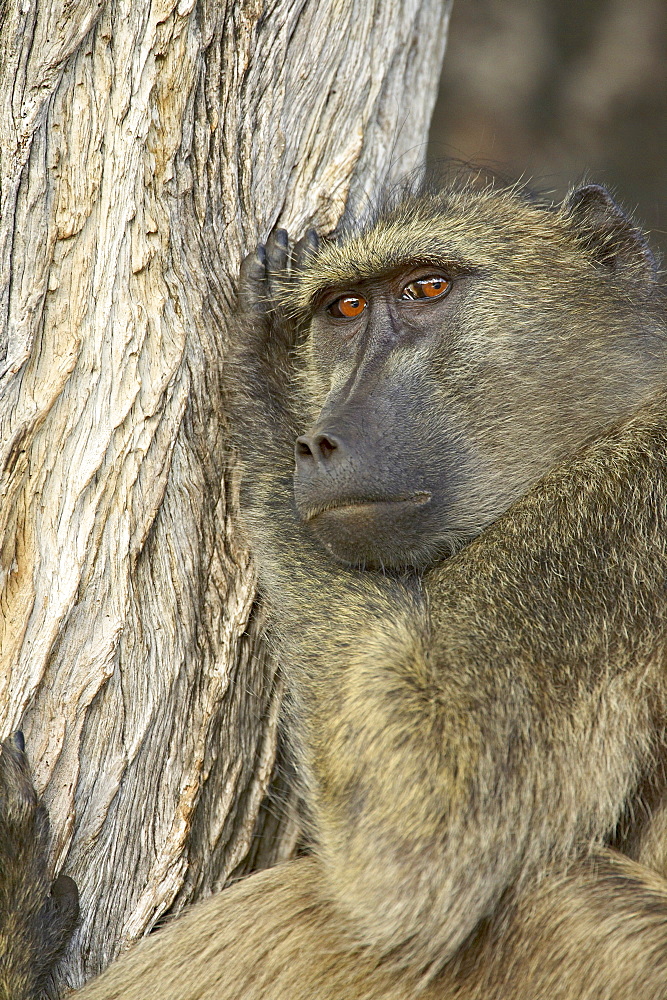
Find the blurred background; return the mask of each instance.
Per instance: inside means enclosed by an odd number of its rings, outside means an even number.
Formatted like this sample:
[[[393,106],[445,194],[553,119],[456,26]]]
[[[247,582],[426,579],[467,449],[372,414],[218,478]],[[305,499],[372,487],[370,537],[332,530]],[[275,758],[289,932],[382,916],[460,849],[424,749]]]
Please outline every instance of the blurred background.
[[[447,50],[429,144],[430,163],[450,157],[488,167],[511,180],[523,176],[537,190],[560,197],[571,184],[587,179],[604,182],[652,233],[652,244],[667,260],[667,0],[454,0]]]

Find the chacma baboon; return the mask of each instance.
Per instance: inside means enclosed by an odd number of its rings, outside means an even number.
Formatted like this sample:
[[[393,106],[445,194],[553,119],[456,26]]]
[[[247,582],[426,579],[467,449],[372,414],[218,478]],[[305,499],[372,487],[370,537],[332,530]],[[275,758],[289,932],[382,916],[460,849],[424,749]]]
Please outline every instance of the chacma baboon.
[[[600,186],[582,187],[556,207],[511,190],[460,184],[437,193],[406,197],[357,232],[321,245],[309,235],[291,252],[281,230],[243,264],[236,354],[228,366],[230,409],[243,471],[242,505],[290,688],[287,724],[312,830],[313,854],[239,883],[144,941],[80,993],[82,1000],[230,1000],[408,1000],[658,999],[667,996],[667,884],[662,867],[667,835],[663,818],[667,661],[667,414],[665,321],[653,258],[641,233]],[[24,937],[39,954],[39,931],[29,926]]]

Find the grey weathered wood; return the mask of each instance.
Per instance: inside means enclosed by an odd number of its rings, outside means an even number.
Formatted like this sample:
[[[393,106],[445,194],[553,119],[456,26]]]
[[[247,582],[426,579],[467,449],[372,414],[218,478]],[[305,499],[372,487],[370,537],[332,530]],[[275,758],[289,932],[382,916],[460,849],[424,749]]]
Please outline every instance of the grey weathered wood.
[[[169,910],[221,887],[232,872],[272,862],[292,851],[298,831],[290,801],[266,806],[265,798],[274,767],[281,680],[264,644],[249,555],[235,525],[234,486],[219,381],[235,274],[242,254],[278,221],[298,233],[308,224],[331,230],[346,203],[354,214],[370,192],[422,163],[450,7],[444,0],[279,0],[275,3],[178,0],[7,0],[0,13],[0,736],[23,727],[38,788],[44,793],[54,827],[53,862],[75,876],[82,895],[83,919],[60,982],[78,985]]]

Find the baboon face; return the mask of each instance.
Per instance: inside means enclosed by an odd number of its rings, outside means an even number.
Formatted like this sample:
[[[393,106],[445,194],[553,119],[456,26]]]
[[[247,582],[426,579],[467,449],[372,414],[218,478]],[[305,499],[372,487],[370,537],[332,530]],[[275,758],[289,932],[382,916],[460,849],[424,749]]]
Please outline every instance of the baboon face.
[[[652,261],[642,239],[604,190],[592,186],[576,193],[559,209],[528,202],[514,193],[495,191],[443,205],[417,199],[352,239],[323,247],[299,281],[296,294],[306,300],[310,319],[303,407],[315,417],[296,442],[294,486],[297,513],[319,541],[336,559],[364,567],[422,567],[452,552],[488,525],[555,463],[589,437],[637,407],[659,383],[664,370],[662,345],[651,332],[649,300],[653,283]]]

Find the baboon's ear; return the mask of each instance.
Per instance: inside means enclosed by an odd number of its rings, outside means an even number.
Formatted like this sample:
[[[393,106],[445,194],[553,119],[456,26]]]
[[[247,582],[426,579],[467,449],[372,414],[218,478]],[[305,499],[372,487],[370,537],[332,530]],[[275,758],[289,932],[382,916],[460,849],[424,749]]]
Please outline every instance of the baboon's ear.
[[[591,184],[576,189],[564,201],[562,211],[578,235],[592,253],[597,263],[612,272],[628,269],[634,273],[634,277],[645,282],[655,281],[657,274],[657,262],[642,232],[623,211],[603,186]]]

